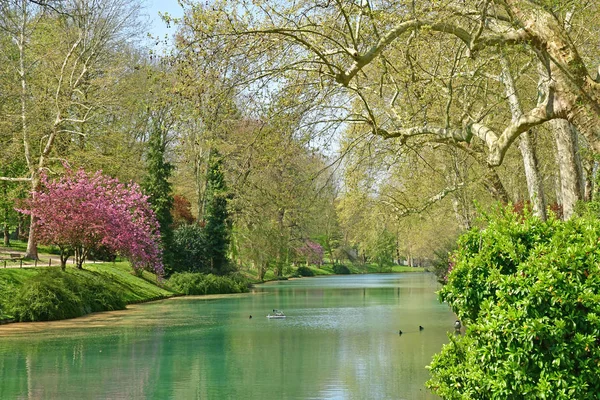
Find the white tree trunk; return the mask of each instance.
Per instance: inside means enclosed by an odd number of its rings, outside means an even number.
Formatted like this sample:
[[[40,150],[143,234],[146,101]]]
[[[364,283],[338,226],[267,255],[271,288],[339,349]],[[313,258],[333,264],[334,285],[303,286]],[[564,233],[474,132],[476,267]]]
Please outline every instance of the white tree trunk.
[[[554,129],[557,148],[557,163],[559,167],[560,184],[560,188],[563,212],[563,217],[566,221],[571,218],[575,210],[576,202],[583,199],[582,174],[581,164],[578,153],[577,134],[569,122],[565,120],[554,120],[550,122]]]
[[[518,146],[522,156],[528,191],[530,201],[533,207],[534,214],[541,218],[542,220],[546,220],[547,216],[546,211],[546,204],[542,181],[539,171],[535,148],[532,142],[531,133],[527,132],[520,136],[519,144]]]
[[[533,208],[534,214],[543,220],[547,219],[545,197],[541,177],[539,171],[535,149],[532,138],[532,134],[530,130],[519,135],[519,143],[518,147],[522,156],[528,191],[529,199]],[[506,57],[502,56],[501,58],[502,70],[501,79],[504,86],[511,113],[513,123],[517,121],[524,115],[522,109],[517,92],[516,86],[511,72],[509,63]]]

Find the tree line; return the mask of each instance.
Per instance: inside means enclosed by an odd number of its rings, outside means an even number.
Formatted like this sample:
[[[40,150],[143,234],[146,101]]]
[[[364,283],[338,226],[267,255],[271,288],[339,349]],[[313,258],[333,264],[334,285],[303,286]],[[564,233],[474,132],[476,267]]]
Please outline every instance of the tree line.
[[[159,220],[166,264],[175,264],[176,242],[175,232],[181,225],[195,224],[210,234],[199,241],[219,250],[231,264],[256,268],[262,277],[269,268],[279,276],[288,265],[305,260],[300,249],[317,242],[330,261],[374,262],[382,267],[394,261],[415,264],[435,257],[436,250],[452,246],[459,233],[476,225],[477,208],[484,209],[495,202],[531,205],[542,219],[549,207],[569,219],[579,201],[591,200],[596,192],[597,157],[594,120],[597,116],[596,50],[592,48],[595,2],[545,1],[535,5],[519,1],[459,1],[446,4],[405,2],[299,2],[284,6],[274,1],[185,3],[182,19],[164,18],[178,29],[166,52],[134,44],[142,36],[140,3],[114,0],[106,2],[83,1],[37,2],[15,0],[3,3],[1,30],[2,57],[0,118],[2,203],[5,237],[18,226],[23,234],[31,224],[13,210],[16,200],[39,188],[42,171],[59,177],[63,163],[141,183]],[[28,256],[36,257],[34,229],[29,230]],[[214,169],[218,163],[223,189],[215,187]],[[207,244],[218,234],[225,242]],[[213,209],[218,202],[225,212]]]

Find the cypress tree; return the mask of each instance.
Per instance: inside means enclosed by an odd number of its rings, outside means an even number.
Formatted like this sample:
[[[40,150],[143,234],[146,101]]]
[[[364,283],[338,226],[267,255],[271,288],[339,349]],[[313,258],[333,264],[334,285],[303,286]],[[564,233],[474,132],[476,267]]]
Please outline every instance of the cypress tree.
[[[149,195],[149,201],[158,221],[160,225],[160,231],[163,250],[163,261],[167,275],[173,271],[173,256],[172,252],[173,234],[173,219],[171,213],[171,209],[173,205],[172,185],[169,181],[174,166],[165,160],[166,143],[164,129],[159,121],[153,120],[151,127],[148,145],[148,150],[146,161],[147,173],[141,185],[146,195]]]
[[[227,272],[227,268],[229,264],[227,253],[230,241],[230,228],[228,224],[227,195],[227,189],[222,164],[222,159],[218,152],[212,151],[207,178],[206,208],[204,217],[205,221],[205,228],[207,251],[207,258],[209,262],[211,272],[217,274],[223,274]]]

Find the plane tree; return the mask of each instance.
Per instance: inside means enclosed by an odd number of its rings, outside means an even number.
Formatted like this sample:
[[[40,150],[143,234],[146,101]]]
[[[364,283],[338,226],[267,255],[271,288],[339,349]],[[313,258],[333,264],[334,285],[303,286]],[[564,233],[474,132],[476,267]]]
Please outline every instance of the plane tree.
[[[224,1],[203,5],[188,5],[194,16],[189,25],[198,42],[214,37],[235,40],[245,36],[255,49],[256,69],[246,72],[257,77],[278,76],[281,84],[289,83],[293,77],[307,87],[321,91],[333,88],[331,100],[352,99],[344,112],[336,116],[343,122],[360,124],[373,134],[405,143],[426,138],[430,142],[444,143],[482,154],[483,160],[491,167],[500,165],[516,139],[549,121],[566,120],[585,138],[593,153],[600,152],[599,109],[600,84],[596,75],[595,50],[588,42],[595,40],[590,29],[597,6],[594,2],[505,0],[430,2],[401,1],[392,3],[366,0],[327,2],[300,1],[287,5],[267,0],[251,2]],[[516,111],[514,99],[507,95],[506,54],[513,63],[512,73],[519,75],[513,79],[521,96],[520,109]],[[532,191],[537,179],[528,177]],[[215,23],[222,27],[215,31]]]

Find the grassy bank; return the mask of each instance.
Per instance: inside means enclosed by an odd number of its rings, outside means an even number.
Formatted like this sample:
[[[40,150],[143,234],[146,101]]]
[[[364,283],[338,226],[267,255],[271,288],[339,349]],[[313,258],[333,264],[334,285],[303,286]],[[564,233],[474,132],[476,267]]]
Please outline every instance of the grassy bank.
[[[85,269],[80,270],[70,267],[63,273],[74,282],[100,282],[106,291],[112,293],[118,293],[125,304],[135,303],[173,296],[175,293],[167,288],[158,286],[155,275],[145,271],[141,277],[134,276],[131,272],[131,268],[128,262],[118,262],[116,263],[106,263],[86,264]],[[36,268],[0,268],[0,319],[4,320],[14,318],[8,306],[9,300],[14,300],[14,296],[22,292],[25,297],[24,289],[33,282],[39,284],[40,279],[36,279],[40,273],[47,274],[52,270],[58,271],[60,267],[40,267]],[[33,297],[31,301],[39,300]]]
[[[122,309],[128,304],[150,301],[182,294],[186,295],[234,293],[248,291],[248,283],[259,283],[256,270],[250,269],[225,277],[197,274],[176,274],[169,280],[158,283],[156,275],[146,271],[140,276],[133,275],[129,262],[86,263],[83,270],[79,270],[69,265],[64,273],[57,265],[58,261],[54,260],[51,267],[33,267],[32,261],[27,261],[26,268],[18,268],[20,260],[6,260],[11,251],[22,250],[17,242],[17,246],[7,249],[2,248],[4,258],[0,267],[0,322],[16,319],[26,321],[63,319],[75,317],[98,311]],[[375,265],[358,265],[348,264],[346,272],[357,274],[391,272],[422,272],[426,269],[401,266],[389,267],[382,271]],[[337,274],[333,264],[325,264],[319,268],[312,266],[308,267],[314,276]],[[289,268],[284,271],[284,279],[298,276],[297,268]],[[42,252],[40,256],[43,265],[47,265],[52,253]],[[271,269],[264,277],[264,281],[279,280]],[[10,268],[2,268],[5,260]]]
[[[382,272],[377,265],[372,264],[358,265],[348,264],[347,266],[351,274],[389,273],[412,272],[426,272],[428,268],[420,267],[414,267],[395,265],[391,267],[386,267]],[[314,276],[336,275],[333,264],[324,264],[319,268],[313,265],[307,267],[314,272]],[[252,283],[260,283],[256,269],[249,269],[241,271]],[[265,274],[264,281],[278,280],[273,271],[270,270]],[[294,277],[296,269],[291,267],[290,271],[285,271],[284,278]]]

